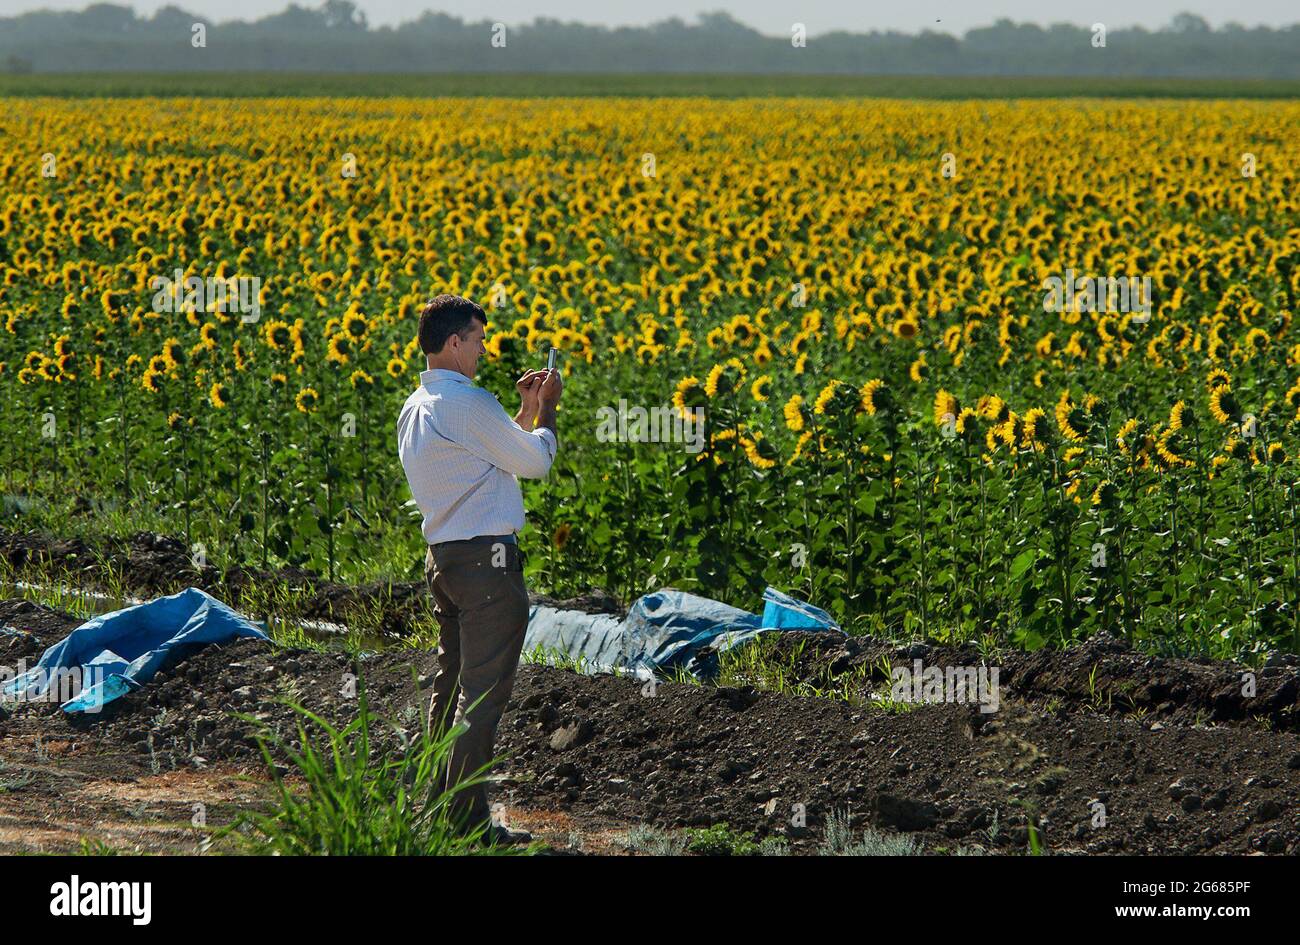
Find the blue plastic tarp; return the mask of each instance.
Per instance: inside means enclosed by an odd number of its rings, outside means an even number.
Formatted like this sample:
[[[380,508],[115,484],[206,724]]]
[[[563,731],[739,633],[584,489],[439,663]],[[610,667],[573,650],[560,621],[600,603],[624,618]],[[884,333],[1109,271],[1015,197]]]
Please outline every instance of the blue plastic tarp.
[[[703,597],[669,588],[645,595],[634,603],[625,618],[560,610],[539,605],[532,608],[524,646],[527,651],[541,650],[579,660],[588,671],[644,673],[680,669],[703,678],[715,673],[718,654],[764,634],[794,629],[843,631],[825,611],[769,587],[765,592],[761,616]],[[0,689],[0,696],[33,700],[65,695],[64,686],[69,678],[79,683],[60,706],[67,712],[91,712],[148,682],[160,671],[172,667],[206,645],[226,643],[242,637],[268,639],[262,630],[207,593],[192,587],[180,593],[93,618],[45,651],[37,665]]]
[[[838,625],[827,612],[811,604],[793,598],[769,586],[764,593],[764,609],[761,621],[762,628],[815,630],[840,629]]]
[[[716,655],[766,633],[793,629],[843,631],[825,611],[769,587],[764,594],[764,609],[761,616],[703,597],[667,588],[639,597],[622,621],[610,615],[592,615],[537,605],[532,608],[524,650],[557,653],[581,662],[583,668],[597,672],[643,672],[682,669],[695,676],[707,677],[716,670]]]
[[[34,668],[12,680],[4,689],[2,695],[30,700],[49,698],[52,689],[62,695],[58,680],[79,679],[81,691],[60,704],[66,712],[92,712],[149,681],[157,672],[175,665],[203,646],[229,642],[241,637],[267,638],[263,631],[218,600],[194,587],[180,593],[96,617],[82,624],[61,641],[48,648]]]

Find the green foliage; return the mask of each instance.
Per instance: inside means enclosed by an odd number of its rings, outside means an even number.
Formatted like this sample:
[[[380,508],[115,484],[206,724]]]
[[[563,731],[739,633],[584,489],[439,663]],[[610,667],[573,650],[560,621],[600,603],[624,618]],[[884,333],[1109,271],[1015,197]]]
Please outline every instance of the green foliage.
[[[750,856],[759,855],[761,851],[760,844],[749,835],[735,830],[727,824],[722,823],[706,828],[693,828],[686,831],[687,838],[686,849],[691,853],[708,856]]]
[[[416,733],[388,752],[375,745],[373,727],[380,722],[370,711],[363,682],[358,683],[357,718],[340,729],[295,703],[289,703],[298,717],[296,744],[250,716],[240,716],[259,727],[258,741],[277,793],[277,807],[270,813],[246,812],[219,835],[232,835],[252,853],[292,855],[468,855],[519,852],[483,846],[484,825],[466,831],[455,820],[452,805],[455,795],[486,777],[482,770],[448,791],[442,783],[452,745],[465,728],[457,726],[438,732],[423,718]],[[283,776],[276,755],[287,757],[294,780]]]
[[[102,839],[82,837],[79,843],[77,855],[84,856],[118,856],[120,851]]]
[[[686,849],[686,838],[681,832],[669,832],[642,824],[632,828],[624,834],[621,839],[626,849],[636,854],[652,856],[679,856],[684,854]]]
[[[902,856],[919,855],[922,851],[915,841],[903,834],[885,835],[867,827],[859,837],[854,835],[847,813],[831,812],[827,818],[824,839],[820,853],[827,856]]]

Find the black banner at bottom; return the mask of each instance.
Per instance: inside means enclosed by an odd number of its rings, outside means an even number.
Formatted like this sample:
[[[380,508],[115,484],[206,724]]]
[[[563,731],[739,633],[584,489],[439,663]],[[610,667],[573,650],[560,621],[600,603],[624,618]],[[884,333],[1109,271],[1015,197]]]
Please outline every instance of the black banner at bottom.
[[[206,934],[242,931],[375,931],[376,922],[411,917],[449,894],[461,905],[523,917],[552,909],[585,911],[611,895],[628,904],[629,893],[647,909],[656,901],[655,884],[662,884],[676,904],[715,914],[730,929],[747,923],[745,903],[757,892],[768,905],[785,902],[802,911],[815,904],[843,915],[845,907],[862,909],[861,916],[906,913],[945,924],[986,914],[999,925],[1045,918],[1082,927],[1200,923],[1217,929],[1290,915],[1294,907],[1294,875],[1289,857],[1090,858],[1058,857],[925,857],[869,858],[850,864],[839,858],[755,858],[726,865],[731,877],[719,884],[718,864],[702,857],[678,858],[671,866],[654,857],[607,858],[591,864],[588,857],[522,858],[510,863],[499,859],[352,859],[253,857],[0,857],[0,880],[12,929],[48,924],[80,935],[94,927],[127,935],[202,931]]]

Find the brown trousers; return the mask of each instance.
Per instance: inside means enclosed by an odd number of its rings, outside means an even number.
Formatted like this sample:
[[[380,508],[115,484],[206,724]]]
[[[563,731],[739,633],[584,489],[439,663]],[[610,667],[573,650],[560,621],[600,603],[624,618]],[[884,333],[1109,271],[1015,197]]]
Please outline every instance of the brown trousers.
[[[447,773],[449,787],[474,774],[494,760],[493,749],[497,727],[512,690],[529,616],[529,603],[523,577],[523,555],[515,544],[461,543],[427,550],[426,574],[441,631],[430,709],[432,725],[467,724],[469,728],[454,741]],[[454,806],[457,813],[474,826],[489,820],[486,784],[480,783],[459,791]]]

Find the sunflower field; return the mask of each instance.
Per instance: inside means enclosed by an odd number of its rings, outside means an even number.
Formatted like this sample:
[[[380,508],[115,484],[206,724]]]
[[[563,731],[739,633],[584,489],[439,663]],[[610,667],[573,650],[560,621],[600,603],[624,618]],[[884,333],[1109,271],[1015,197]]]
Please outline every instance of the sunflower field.
[[[1227,657],[1300,649],[1300,419],[1300,184],[1300,104],[1293,101],[1077,101],[939,102],[792,99],[12,100],[0,116],[0,464],[7,525],[82,534],[153,529],[181,537],[213,564],[306,568],[336,580],[410,579],[419,574],[422,540],[396,456],[395,415],[423,368],[415,331],[420,302],[443,291],[471,296],[490,312],[489,359],[477,377],[514,413],[513,379],[559,347],[566,376],[557,464],[546,481],[526,484],[530,581],[553,595],[605,586],[625,599],[668,584],[749,607],[767,583],[823,605],[852,630],[1035,648],[1108,632],[1155,650]],[[1150,313],[1044,308],[1044,280],[1066,274],[1151,279]],[[704,411],[704,446],[597,436],[599,410],[620,404]],[[175,295],[160,306],[157,278],[255,285],[257,315]]]

